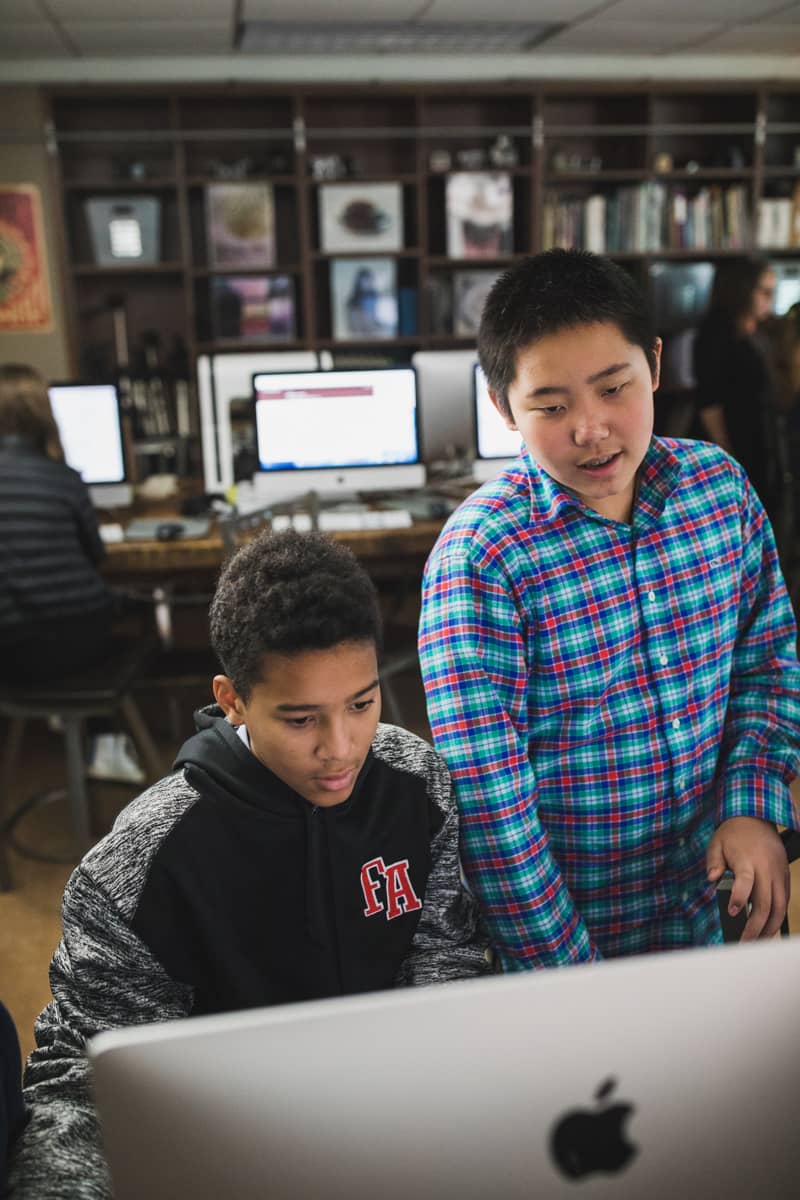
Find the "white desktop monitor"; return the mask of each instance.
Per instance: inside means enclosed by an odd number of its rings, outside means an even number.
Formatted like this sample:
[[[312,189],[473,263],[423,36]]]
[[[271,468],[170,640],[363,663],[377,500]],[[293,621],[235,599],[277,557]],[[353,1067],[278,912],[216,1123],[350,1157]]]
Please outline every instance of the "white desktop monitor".
[[[776,276],[776,289],[774,303],[774,311],[776,316],[784,316],[792,306],[800,301],[800,264],[792,261],[772,261],[770,265]]]
[[[67,464],[79,472],[96,505],[125,504],[130,503],[130,489],[126,484],[126,470],[118,393],[114,384],[56,383],[49,386],[49,398]]]
[[[426,473],[420,457],[416,373],[411,365],[390,368],[258,373],[252,378],[259,468],[253,481],[257,495],[264,501],[289,499],[313,490],[325,496],[423,487]]]
[[[510,465],[523,449],[520,433],[508,429],[490,398],[485,376],[479,364],[475,363],[473,369],[473,404],[475,420],[476,458],[473,464],[473,476],[482,482],[493,478]]]
[[[411,361],[417,372],[419,394],[422,446],[426,463],[442,460],[471,457],[474,453],[474,433],[472,415],[472,375],[477,353],[473,350],[423,350],[414,353]]]

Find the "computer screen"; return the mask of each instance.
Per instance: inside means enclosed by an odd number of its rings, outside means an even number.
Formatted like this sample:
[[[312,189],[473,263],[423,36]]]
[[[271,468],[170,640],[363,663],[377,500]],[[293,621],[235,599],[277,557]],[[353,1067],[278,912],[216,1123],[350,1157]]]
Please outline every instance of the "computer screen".
[[[473,465],[473,474],[476,479],[486,480],[501,472],[522,450],[522,439],[518,431],[510,430],[505,424],[490,398],[485,376],[479,364],[475,363],[473,367],[473,397],[475,421],[477,457]]]
[[[437,460],[471,457],[474,452],[474,433],[472,415],[472,371],[476,356],[475,349],[467,350],[424,350],[415,352],[411,361],[417,371],[419,394],[422,443],[425,461],[429,464]]]
[[[776,290],[774,304],[775,315],[784,316],[792,306],[800,301],[800,264],[795,261],[774,261],[769,264],[776,274]]]
[[[70,383],[50,385],[49,390],[50,403],[58,429],[67,464],[79,472],[86,485],[120,484],[126,480],[126,472],[117,388],[111,384],[91,384]]]
[[[420,487],[426,479],[419,448],[416,373],[410,365],[389,368],[257,373],[253,378],[258,470],[254,482],[261,497],[281,499],[313,490],[326,494]]]

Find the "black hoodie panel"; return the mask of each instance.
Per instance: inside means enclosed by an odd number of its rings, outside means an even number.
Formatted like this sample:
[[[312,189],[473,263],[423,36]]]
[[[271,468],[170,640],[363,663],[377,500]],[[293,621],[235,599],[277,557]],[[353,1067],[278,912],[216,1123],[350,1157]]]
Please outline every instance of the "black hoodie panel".
[[[193,987],[195,1012],[205,1013],[392,987],[416,931],[431,865],[430,842],[444,818],[420,778],[369,756],[347,802],[329,809],[312,807],[257,760],[226,721],[205,711],[197,716],[200,732],[185,744],[175,762],[199,796],[158,848],[131,923],[171,976]]]

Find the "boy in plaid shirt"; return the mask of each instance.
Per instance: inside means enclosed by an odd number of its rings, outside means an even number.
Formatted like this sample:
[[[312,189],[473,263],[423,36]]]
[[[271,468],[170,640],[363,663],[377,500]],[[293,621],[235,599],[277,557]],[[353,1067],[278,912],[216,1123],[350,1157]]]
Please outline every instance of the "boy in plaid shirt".
[[[521,261],[500,277],[486,301],[478,339],[479,358],[498,414],[526,443],[514,465],[470,496],[445,526],[426,567],[420,628],[420,655],[434,742],[452,770],[460,812],[463,862],[506,971],[721,941],[715,885],[727,868],[735,875],[729,906],[732,915],[751,905],[743,939],[772,936],[789,903],[789,866],[775,824],[799,827],[788,787],[800,764],[800,678],[794,620],[765,512],[741,467],[716,446],[653,437],[653,393],[658,384],[661,347],[644,298],[623,269],[593,254],[555,250]]]

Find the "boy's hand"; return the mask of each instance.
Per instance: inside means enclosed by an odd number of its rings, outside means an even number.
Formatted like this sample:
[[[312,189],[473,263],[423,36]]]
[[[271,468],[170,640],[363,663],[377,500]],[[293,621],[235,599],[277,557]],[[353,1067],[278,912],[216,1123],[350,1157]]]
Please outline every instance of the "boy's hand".
[[[752,908],[741,938],[745,941],[771,937],[778,931],[786,914],[790,891],[790,875],[786,853],[780,837],[772,824],[760,819],[742,816],[728,819],[720,825],[710,840],[706,856],[707,876],[710,881],[718,881],[727,867],[735,874],[728,909],[730,916],[736,916],[750,899]]]

